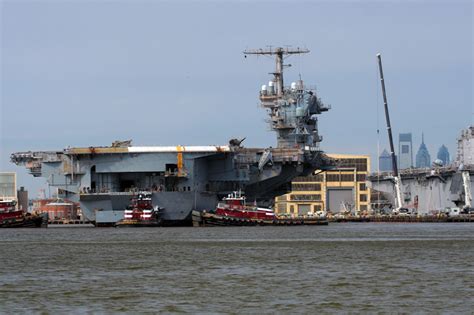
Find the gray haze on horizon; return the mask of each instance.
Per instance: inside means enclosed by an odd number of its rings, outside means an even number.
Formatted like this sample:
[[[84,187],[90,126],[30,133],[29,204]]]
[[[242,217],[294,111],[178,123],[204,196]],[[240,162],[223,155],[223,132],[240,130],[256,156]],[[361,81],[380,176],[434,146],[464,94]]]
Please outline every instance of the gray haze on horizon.
[[[243,49],[285,45],[307,47],[312,53],[287,59],[293,65],[285,74],[286,85],[297,79],[299,72],[307,84],[316,84],[322,101],[332,105],[332,110],[320,116],[320,131],[324,138],[322,147],[326,152],[368,154],[372,156],[372,170],[376,168],[377,128],[380,128],[380,151],[388,147],[375,54],[381,51],[394,133],[397,142],[399,132],[413,132],[415,155],[420,144],[422,131],[433,161],[441,144],[447,145],[453,160],[459,131],[472,123],[473,103],[473,4],[469,1],[425,3],[421,2],[227,2],[63,1],[1,1],[0,136],[0,171],[17,171],[20,185],[30,190],[30,196],[35,197],[44,180],[34,179],[22,168],[9,163],[11,152],[34,150],[61,150],[68,146],[105,146],[118,139],[133,139],[134,145],[225,145],[231,137],[246,137],[245,146],[269,147],[275,144],[275,135],[267,130],[265,111],[258,107],[257,93],[261,85],[269,81],[275,64],[271,58],[243,57]]]

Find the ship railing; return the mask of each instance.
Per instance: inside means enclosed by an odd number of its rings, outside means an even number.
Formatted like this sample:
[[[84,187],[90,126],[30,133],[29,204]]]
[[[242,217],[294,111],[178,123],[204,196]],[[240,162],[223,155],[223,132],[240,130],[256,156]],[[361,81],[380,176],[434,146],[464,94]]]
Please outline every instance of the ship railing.
[[[188,177],[188,175],[186,171],[180,170],[182,171],[165,171],[165,177]]]
[[[262,105],[264,104],[268,106],[274,105],[274,101],[279,97],[275,94],[269,94],[271,95],[260,93],[260,99],[262,103]]]
[[[240,155],[236,155],[235,158],[236,163],[241,164],[249,163],[253,163],[256,162],[254,155],[246,155],[242,154]]]
[[[48,154],[44,154],[42,158],[42,162],[48,162],[46,163],[56,162],[60,162],[62,161],[60,157],[56,154],[52,155]]]
[[[298,162],[304,160],[299,156],[287,155],[283,155],[281,156],[275,156],[273,157],[273,161],[278,162]]]
[[[42,171],[40,167],[38,168],[33,168],[29,169],[29,174],[35,177],[40,177],[42,173]]]
[[[124,191],[119,191],[111,189],[106,188],[94,189],[83,187],[82,189],[81,187],[79,194],[82,195],[120,195],[143,194],[150,194],[150,196],[146,196],[141,200],[148,200],[151,198],[151,194],[154,192],[160,192],[165,191],[164,188],[134,188],[128,189]]]
[[[85,192],[81,190],[80,195],[98,195],[96,196],[105,195],[131,195],[136,193],[136,191],[123,191],[119,192],[113,191],[98,191],[100,192],[87,191]]]
[[[289,85],[284,86],[284,89],[285,93],[292,93],[298,91],[309,91],[316,92],[317,88],[317,86],[313,84],[309,85],[305,84],[304,85],[302,89],[300,88],[294,89]]]

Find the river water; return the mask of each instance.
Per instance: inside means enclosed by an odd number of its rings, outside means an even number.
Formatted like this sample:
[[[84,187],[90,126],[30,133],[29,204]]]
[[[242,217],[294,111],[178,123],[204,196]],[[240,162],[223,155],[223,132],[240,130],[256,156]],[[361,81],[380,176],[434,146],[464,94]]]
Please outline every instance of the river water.
[[[327,226],[179,228],[140,228],[134,229],[90,228],[0,229],[0,313],[138,313],[150,312],[171,313],[177,312],[196,313],[379,313],[472,313],[474,309],[474,225],[468,223],[422,224],[340,223]]]

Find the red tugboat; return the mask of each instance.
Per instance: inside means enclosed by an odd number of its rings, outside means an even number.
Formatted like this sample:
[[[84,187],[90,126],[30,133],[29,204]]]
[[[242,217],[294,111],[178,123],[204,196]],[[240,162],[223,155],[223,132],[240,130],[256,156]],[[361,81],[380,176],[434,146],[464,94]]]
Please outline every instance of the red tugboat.
[[[231,217],[243,219],[248,220],[275,220],[275,215],[273,209],[261,208],[256,206],[252,206],[246,205],[246,199],[239,191],[228,195],[228,196],[223,198],[222,202],[218,204],[214,214],[226,217]]]
[[[296,217],[292,218],[284,217],[278,217],[272,209],[258,207],[255,205],[247,205],[245,197],[239,192],[234,192],[226,197],[219,203],[214,211],[206,212],[192,211],[193,226],[221,226],[234,225],[238,226],[251,225],[328,225],[327,218],[315,217]]]
[[[16,208],[16,204],[17,204],[15,200],[0,200],[0,228],[7,228],[30,227],[47,227],[47,220],[48,222],[47,214],[42,214],[38,215],[25,212]]]
[[[119,221],[114,225],[117,227],[154,227],[161,226],[161,219],[159,215],[159,208],[154,208],[152,204],[152,192],[140,192],[131,199],[131,203],[124,212],[124,219]]]

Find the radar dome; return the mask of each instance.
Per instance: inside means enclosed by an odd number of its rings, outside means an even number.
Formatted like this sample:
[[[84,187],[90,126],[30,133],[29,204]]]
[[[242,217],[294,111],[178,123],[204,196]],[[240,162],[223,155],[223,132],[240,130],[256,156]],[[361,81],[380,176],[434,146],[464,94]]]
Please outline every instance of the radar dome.
[[[442,160],[438,159],[437,159],[433,162],[433,166],[439,167],[444,165],[442,164],[444,164]]]

